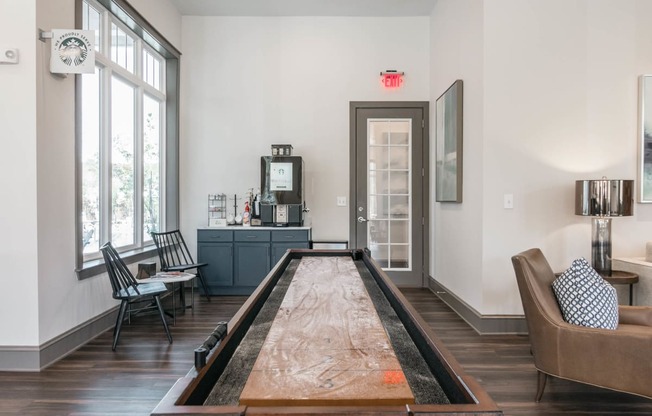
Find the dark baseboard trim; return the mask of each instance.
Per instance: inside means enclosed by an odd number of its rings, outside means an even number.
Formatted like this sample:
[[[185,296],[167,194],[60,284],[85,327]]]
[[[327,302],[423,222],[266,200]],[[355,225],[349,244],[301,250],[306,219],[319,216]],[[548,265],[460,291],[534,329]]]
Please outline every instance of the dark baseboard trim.
[[[71,353],[91,340],[114,326],[119,308],[115,307],[102,314],[85,322],[70,330],[39,346],[16,346],[6,347],[0,346],[0,371],[40,371]]]
[[[528,334],[527,327],[524,315],[481,315],[474,309],[456,296],[433,278],[429,276],[428,281],[428,288],[450,307],[473,328],[481,335],[498,334]]]

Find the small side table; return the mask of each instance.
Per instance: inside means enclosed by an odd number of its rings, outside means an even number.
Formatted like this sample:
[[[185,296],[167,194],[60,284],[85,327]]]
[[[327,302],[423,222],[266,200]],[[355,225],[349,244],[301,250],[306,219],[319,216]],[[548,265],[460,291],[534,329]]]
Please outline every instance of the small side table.
[[[175,289],[174,288],[175,284],[179,284],[180,299],[182,304],[182,308],[186,309],[184,289],[184,282],[191,281],[197,276],[193,274],[182,272],[160,272],[155,275],[145,280],[138,280],[141,282],[161,282],[172,285],[172,310],[173,324],[176,325],[176,304],[174,294]],[[192,309],[192,313],[194,316],[194,281],[191,287],[191,306],[187,307]]]
[[[601,275],[605,280],[611,284],[629,284],[629,305],[633,305],[633,285],[639,282],[639,277],[637,273],[630,272],[626,271],[612,270],[611,276]]]

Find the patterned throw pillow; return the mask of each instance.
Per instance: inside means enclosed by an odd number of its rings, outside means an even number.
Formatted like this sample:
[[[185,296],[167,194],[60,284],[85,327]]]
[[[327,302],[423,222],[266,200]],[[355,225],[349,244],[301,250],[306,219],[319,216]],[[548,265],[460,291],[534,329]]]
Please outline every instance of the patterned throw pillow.
[[[565,321],[572,324],[595,328],[616,329],[618,325],[618,302],[616,289],[603,279],[584,258],[573,260],[570,268],[564,272],[553,282],[552,287],[563,315]]]

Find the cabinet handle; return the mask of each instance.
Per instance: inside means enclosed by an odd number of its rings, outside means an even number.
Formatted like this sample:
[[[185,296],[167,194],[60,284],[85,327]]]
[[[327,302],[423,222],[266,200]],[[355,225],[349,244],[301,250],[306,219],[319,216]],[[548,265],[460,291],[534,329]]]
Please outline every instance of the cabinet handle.
[[[288,239],[294,239],[294,236],[288,235],[286,235],[285,238]]]
[[[250,239],[257,238],[257,236],[255,235],[247,235],[246,238]]]

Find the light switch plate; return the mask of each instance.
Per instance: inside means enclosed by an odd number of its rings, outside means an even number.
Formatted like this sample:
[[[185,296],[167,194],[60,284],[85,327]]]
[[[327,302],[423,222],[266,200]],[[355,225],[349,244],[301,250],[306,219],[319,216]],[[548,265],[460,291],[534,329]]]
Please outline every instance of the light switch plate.
[[[337,206],[341,206],[343,207],[347,205],[346,197],[344,196],[338,196],[337,199]]]
[[[505,194],[504,197],[504,208],[507,209],[513,209],[513,202],[514,204],[513,198],[513,194]]]

